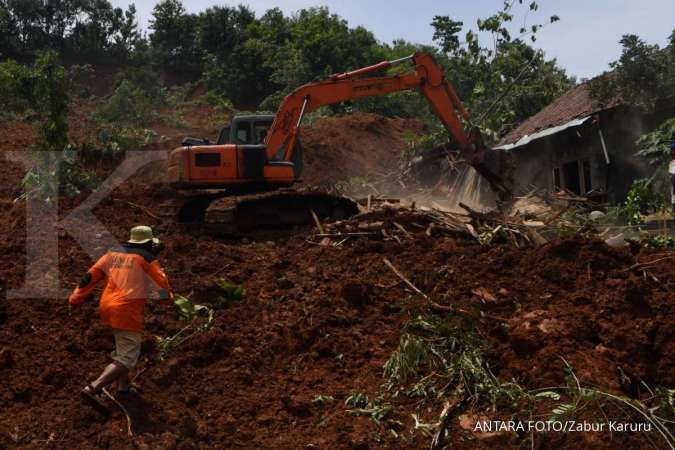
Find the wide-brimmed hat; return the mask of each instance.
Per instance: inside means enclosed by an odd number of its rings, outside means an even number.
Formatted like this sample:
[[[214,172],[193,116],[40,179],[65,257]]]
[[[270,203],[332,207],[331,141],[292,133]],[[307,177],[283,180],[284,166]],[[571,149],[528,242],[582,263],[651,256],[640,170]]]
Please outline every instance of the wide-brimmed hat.
[[[147,243],[151,241],[156,244],[159,243],[159,239],[155,238],[151,227],[143,225],[132,227],[130,233],[130,237],[127,243],[136,244],[142,244]]]

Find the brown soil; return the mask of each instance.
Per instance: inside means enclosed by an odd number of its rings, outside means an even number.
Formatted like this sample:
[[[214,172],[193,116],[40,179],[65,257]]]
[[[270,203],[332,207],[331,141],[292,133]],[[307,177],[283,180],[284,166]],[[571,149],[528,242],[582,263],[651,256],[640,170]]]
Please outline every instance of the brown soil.
[[[302,179],[308,184],[333,183],[355,177],[373,176],[390,173],[398,167],[401,154],[406,148],[406,135],[423,135],[424,127],[420,122],[408,119],[393,119],[367,113],[356,113],[342,117],[319,119],[312,124],[301,129],[300,137],[304,152],[305,172]]]
[[[430,439],[419,432],[411,435],[411,413],[420,400],[403,396],[394,401],[394,417],[403,423],[398,440],[368,418],[349,415],[343,402],[352,392],[377,393],[383,382],[381,367],[398,344],[403,324],[428,310],[424,302],[411,295],[382,261],[387,256],[417,286],[439,302],[480,310],[505,321],[481,319],[475,324],[487,347],[486,357],[494,374],[503,381],[514,380],[528,388],[565,385],[564,357],[583,383],[628,396],[639,397],[641,380],[650,385],[675,386],[675,311],[672,292],[675,274],[672,258],[648,266],[648,272],[624,270],[636,262],[672,257],[674,253],[634,255],[627,250],[611,249],[599,241],[576,238],[562,239],[535,249],[502,245],[482,246],[464,235],[427,235],[411,226],[412,239],[401,241],[354,240],[336,248],[308,244],[309,229],[299,229],[227,240],[202,235],[153,218],[127,201],[154,210],[166,194],[155,185],[129,181],[94,210],[97,217],[117,239],[124,240],[130,227],[142,222],[154,226],[167,245],[160,258],[177,293],[190,294],[195,303],[214,304],[218,291],[215,282],[222,277],[247,288],[246,296],[218,311],[212,328],[188,340],[164,362],[153,364],[157,350],[153,336],[171,336],[184,326],[171,311],[148,306],[140,387],[142,398],[123,400],[132,417],[134,437],[126,437],[126,418],[117,411],[105,418],[80,401],[76,392],[107,363],[112,341],[110,331],[101,325],[92,304],[70,312],[65,299],[7,300],[3,291],[22,286],[25,267],[25,205],[14,201],[23,171],[7,162],[0,169],[0,411],[0,448],[386,448],[427,448]],[[405,129],[419,130],[419,125],[367,115],[321,120],[303,131],[308,183],[335,181],[343,174],[357,175],[394,167]],[[602,435],[602,439],[571,433],[536,439],[538,447],[648,447],[648,443],[637,434]],[[70,236],[61,233],[59,258],[63,286],[73,287],[92,262]],[[451,442],[457,448],[492,448],[519,445],[517,436],[477,441],[453,420]],[[28,126],[4,123],[1,130],[15,130],[17,136],[4,149],[31,144]],[[426,422],[436,421],[442,404],[433,403],[422,413]],[[64,213],[87,197],[63,201]],[[335,397],[323,406],[312,401],[319,395]],[[474,293],[480,287],[493,295],[480,297]]]

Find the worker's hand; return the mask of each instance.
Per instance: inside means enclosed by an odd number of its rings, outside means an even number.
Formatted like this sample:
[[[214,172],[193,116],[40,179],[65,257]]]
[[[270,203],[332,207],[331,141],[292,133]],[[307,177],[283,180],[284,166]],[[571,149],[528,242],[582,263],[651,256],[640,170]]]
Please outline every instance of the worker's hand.
[[[174,295],[172,291],[165,289],[159,289],[159,294],[158,303],[163,307],[169,307],[173,305],[173,303]]]

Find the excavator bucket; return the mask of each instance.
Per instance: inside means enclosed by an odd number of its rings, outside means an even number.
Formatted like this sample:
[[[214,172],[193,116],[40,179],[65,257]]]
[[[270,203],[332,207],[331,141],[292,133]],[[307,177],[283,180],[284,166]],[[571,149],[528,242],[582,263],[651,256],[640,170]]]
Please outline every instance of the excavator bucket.
[[[512,183],[514,164],[512,155],[505,151],[501,150],[486,149],[483,153],[483,158],[479,161],[470,164],[489,184],[492,190],[497,193],[501,200],[505,200],[511,197],[512,193]]]

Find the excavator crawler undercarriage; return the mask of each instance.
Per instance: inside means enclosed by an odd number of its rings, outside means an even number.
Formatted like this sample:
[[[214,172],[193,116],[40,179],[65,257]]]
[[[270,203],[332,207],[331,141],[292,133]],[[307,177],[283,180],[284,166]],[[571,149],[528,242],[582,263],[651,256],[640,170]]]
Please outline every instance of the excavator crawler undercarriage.
[[[319,220],[340,220],[348,218],[360,212],[357,203],[351,199],[313,190],[282,189],[270,192],[240,195],[230,195],[226,192],[196,192],[189,195],[181,194],[163,204],[160,208],[162,215],[187,226],[199,227],[214,235],[233,235],[256,231],[275,229],[314,224],[313,211]]]

